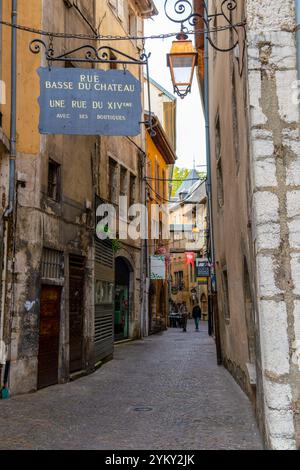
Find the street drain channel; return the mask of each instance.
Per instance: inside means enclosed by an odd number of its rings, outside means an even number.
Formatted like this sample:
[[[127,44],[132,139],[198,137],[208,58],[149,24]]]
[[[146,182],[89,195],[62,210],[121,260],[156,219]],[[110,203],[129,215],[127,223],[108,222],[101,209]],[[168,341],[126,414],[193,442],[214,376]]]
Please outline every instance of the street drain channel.
[[[153,411],[153,408],[151,407],[143,406],[139,406],[141,407],[136,407],[135,406],[134,411],[139,412],[148,412]]]

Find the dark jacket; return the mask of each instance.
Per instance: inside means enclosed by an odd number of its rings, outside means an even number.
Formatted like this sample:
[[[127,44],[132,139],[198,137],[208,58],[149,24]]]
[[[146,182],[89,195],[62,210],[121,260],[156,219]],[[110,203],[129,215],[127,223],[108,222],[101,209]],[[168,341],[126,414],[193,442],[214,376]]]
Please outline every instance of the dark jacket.
[[[198,305],[194,307],[192,313],[193,318],[201,318],[201,313],[202,315],[201,309]]]

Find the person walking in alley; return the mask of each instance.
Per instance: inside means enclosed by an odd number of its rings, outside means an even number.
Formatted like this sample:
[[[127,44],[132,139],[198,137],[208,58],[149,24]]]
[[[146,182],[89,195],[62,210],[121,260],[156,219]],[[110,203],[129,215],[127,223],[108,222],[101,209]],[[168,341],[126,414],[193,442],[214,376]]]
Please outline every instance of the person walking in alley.
[[[193,307],[192,315],[195,322],[195,325],[196,331],[199,331],[199,321],[201,320],[201,316],[202,314],[200,306],[198,304]]]
[[[180,307],[180,312],[182,319],[182,324],[183,332],[185,332],[187,331],[187,327],[188,311],[186,306],[186,302],[183,302],[181,306]]]

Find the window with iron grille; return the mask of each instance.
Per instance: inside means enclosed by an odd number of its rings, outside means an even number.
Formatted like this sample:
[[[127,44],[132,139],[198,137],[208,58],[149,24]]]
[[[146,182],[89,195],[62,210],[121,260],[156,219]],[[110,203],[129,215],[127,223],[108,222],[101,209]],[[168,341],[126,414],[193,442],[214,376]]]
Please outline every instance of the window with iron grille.
[[[47,279],[54,279],[58,280],[64,278],[64,256],[63,252],[47,248],[44,247],[42,257],[42,268],[41,272],[42,278]]]
[[[60,176],[61,172],[60,170],[61,166],[53,160],[49,158],[48,169],[48,197],[53,200],[57,202],[59,202],[60,198]]]

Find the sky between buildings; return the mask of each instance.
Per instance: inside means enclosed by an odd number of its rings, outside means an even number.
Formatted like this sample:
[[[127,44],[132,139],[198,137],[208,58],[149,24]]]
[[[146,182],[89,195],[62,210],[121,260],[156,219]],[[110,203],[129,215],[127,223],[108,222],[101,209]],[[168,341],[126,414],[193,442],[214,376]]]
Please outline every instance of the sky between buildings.
[[[197,165],[205,165],[206,161],[205,148],[205,125],[198,86],[197,79],[195,75],[191,94],[183,100],[179,98],[177,100],[177,153],[178,158],[177,165],[180,167],[193,168],[195,158],[197,171],[206,169],[202,166]],[[150,65],[150,76],[170,92],[173,93],[173,88],[170,75],[169,68],[167,68],[166,54],[170,52],[172,41],[176,38],[168,39],[154,39],[146,41],[146,49],[147,53],[151,52]],[[164,9],[165,0],[154,0],[159,11],[159,15],[145,22],[145,34],[149,35],[173,32],[179,31],[180,26],[172,22],[165,16]]]

